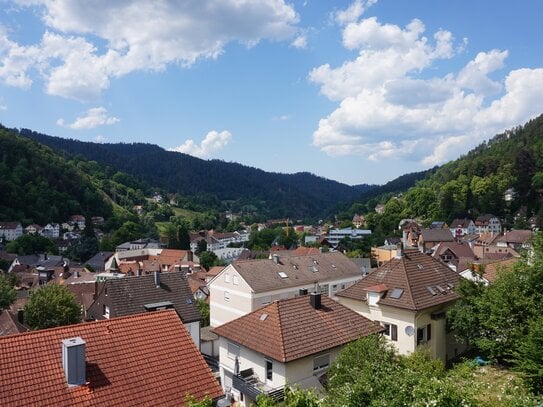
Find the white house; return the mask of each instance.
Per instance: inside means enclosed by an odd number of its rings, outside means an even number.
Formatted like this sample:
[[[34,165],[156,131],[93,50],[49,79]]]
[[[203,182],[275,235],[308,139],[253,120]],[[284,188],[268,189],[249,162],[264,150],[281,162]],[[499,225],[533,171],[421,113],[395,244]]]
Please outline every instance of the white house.
[[[297,296],[301,290],[314,291],[331,296],[337,292],[350,286],[364,276],[358,266],[343,254],[338,252],[332,252],[307,255],[288,255],[281,251],[281,255],[274,254],[272,259],[250,260],[237,260],[226,267],[215,277],[208,284],[210,292],[210,318],[212,326],[218,326],[251,312],[276,300],[290,298]]]
[[[455,291],[460,281],[460,276],[440,261],[417,250],[398,251],[397,257],[386,263],[354,285],[337,294],[338,301],[369,319],[380,323],[385,329],[385,335],[401,355],[413,352],[420,345],[427,345],[433,357],[446,361],[456,356],[465,350],[465,346],[455,342],[454,335],[446,331],[445,316],[446,311],[460,297]]]
[[[41,234],[43,236],[49,238],[55,239],[59,237],[60,233],[60,225],[57,223],[49,223],[42,229]]]
[[[478,217],[475,222],[476,233],[480,234],[485,233],[491,233],[497,235],[501,234],[502,230],[501,221],[495,216],[490,214],[486,214]]]
[[[3,237],[4,240],[9,241],[15,240],[23,235],[23,229],[21,223],[17,222],[0,222],[0,241]]]
[[[476,233],[476,229],[475,224],[471,219],[463,218],[465,219],[455,219],[450,223],[450,228],[452,235],[456,238],[460,238],[466,235],[471,235]]]
[[[252,405],[258,395],[264,393],[279,401],[283,398],[285,385],[322,391],[322,382],[326,380],[327,370],[344,345],[364,336],[382,331],[378,325],[327,297],[313,293],[295,298],[276,301],[251,313],[213,329],[219,337],[220,376],[224,391],[243,406]]]

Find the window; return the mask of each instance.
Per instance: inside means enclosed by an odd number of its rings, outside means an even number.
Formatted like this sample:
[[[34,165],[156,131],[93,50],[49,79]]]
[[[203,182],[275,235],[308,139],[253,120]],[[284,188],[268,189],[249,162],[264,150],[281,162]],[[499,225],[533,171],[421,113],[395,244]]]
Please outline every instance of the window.
[[[431,340],[431,324],[429,324],[425,326],[425,327],[417,329],[417,345],[423,344]]]
[[[233,358],[239,357],[240,355],[240,348],[238,345],[228,342],[227,345],[227,353],[228,357]]]
[[[388,336],[390,340],[395,341],[399,340],[398,339],[397,334],[398,330],[397,329],[397,325],[383,322],[382,325],[385,329],[385,330],[382,335]]]
[[[329,285],[327,284],[323,284],[325,285],[319,285],[317,290],[319,294],[326,295],[328,295],[329,291]]]
[[[230,293],[227,291],[225,291],[224,294],[224,300],[226,301],[230,301]]]
[[[235,275],[233,275],[233,284],[235,285],[239,285],[239,276]]]
[[[229,273],[225,273],[224,277],[224,281],[227,283],[230,283],[231,281],[231,275]]]
[[[261,297],[261,304],[263,305],[270,304],[271,302],[271,296],[263,296],[265,297]]]
[[[314,358],[314,362],[313,371],[317,371],[328,368],[330,363],[330,356],[329,354],[325,354]]]
[[[109,306],[105,305],[103,305],[103,314],[105,317],[105,318],[109,319],[110,317],[110,310]]]
[[[270,360],[266,359],[265,361],[266,365],[266,379],[267,381],[271,381],[273,376],[273,362]]]

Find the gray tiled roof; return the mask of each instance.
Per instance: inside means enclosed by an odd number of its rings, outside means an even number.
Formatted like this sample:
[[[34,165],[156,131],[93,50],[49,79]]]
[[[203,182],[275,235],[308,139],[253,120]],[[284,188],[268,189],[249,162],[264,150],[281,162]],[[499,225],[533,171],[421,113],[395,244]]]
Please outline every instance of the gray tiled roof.
[[[279,256],[279,260],[276,264],[273,259],[249,260],[239,260],[231,263],[236,270],[255,292],[262,292],[292,287],[319,282],[323,282],[352,277],[363,277],[357,265],[339,251],[318,254],[301,256]],[[280,277],[279,272],[285,273],[286,277]]]
[[[144,305],[149,304],[170,301],[184,323],[194,322],[201,319],[198,308],[195,303],[185,274],[181,272],[170,272],[168,273],[160,273],[160,287],[156,287],[153,274],[129,277],[118,279],[113,279],[105,281],[105,288],[107,288],[107,294],[111,299],[111,314],[117,317],[145,312],[146,310]]]

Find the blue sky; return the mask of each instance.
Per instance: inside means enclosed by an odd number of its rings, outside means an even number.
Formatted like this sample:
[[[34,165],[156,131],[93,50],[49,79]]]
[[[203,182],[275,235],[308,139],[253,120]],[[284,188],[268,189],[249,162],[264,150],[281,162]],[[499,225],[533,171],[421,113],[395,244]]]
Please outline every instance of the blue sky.
[[[0,122],[8,127],[27,128],[59,137],[101,142],[146,142],[207,159],[237,162],[269,171],[288,173],[306,171],[348,184],[384,183],[404,173],[422,170],[456,158],[484,140],[543,113],[543,28],[540,22],[543,6],[539,0],[526,0],[516,3],[497,0],[460,1],[406,0],[303,1],[261,0],[187,0],[183,1],[111,0],[78,1],[74,0],[3,0],[0,9]]]

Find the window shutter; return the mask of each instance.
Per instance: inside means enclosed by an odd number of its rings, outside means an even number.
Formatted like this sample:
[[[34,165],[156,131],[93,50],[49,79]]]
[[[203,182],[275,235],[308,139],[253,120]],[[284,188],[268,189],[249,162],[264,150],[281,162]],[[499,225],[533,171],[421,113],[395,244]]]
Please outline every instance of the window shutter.
[[[427,335],[426,340],[429,341],[431,340],[431,324],[428,324],[427,327]]]
[[[397,337],[398,332],[397,331],[397,325],[393,324],[391,324],[391,339],[392,341],[396,341],[398,340]]]

